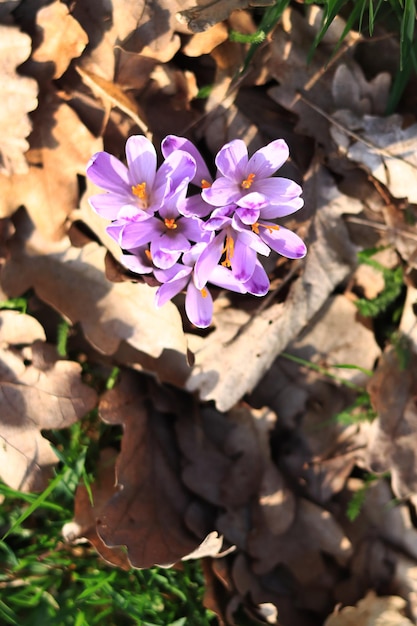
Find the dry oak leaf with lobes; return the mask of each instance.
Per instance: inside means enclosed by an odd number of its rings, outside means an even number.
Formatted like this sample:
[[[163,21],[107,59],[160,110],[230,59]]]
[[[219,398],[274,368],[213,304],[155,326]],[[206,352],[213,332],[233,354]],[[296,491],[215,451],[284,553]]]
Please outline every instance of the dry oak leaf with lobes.
[[[26,140],[31,131],[31,123],[26,113],[34,110],[37,106],[37,97],[38,89],[36,81],[31,78],[18,75],[16,68],[28,58],[31,52],[31,40],[29,36],[21,32],[17,27],[0,25],[0,94],[1,98],[0,121],[0,173],[5,175],[24,174],[28,168],[24,154],[30,146]]]
[[[40,9],[37,14],[36,19],[37,26],[42,35],[42,44],[33,52],[32,59],[38,62],[51,63],[55,65],[53,76],[54,79],[60,78],[68,67],[72,59],[80,56],[88,42],[88,36],[78,22],[71,16],[66,5],[57,0],[51,4]]]
[[[122,439],[121,450],[116,466],[117,492],[101,509],[97,527],[98,533],[108,547],[126,545],[130,563],[135,567],[146,568],[155,565],[171,565],[195,550],[200,542],[185,526],[184,516],[192,497],[180,481],[180,456],[176,445],[173,425],[174,415],[160,412],[152,400],[152,388],[149,381],[137,374],[125,372],[117,386],[104,394],[99,406],[100,417],[108,424],[123,424],[124,434]],[[156,395],[164,395],[164,390],[157,387]]]
[[[78,420],[95,406],[97,398],[95,391],[81,382],[81,366],[77,363],[56,359],[55,351],[43,343],[45,339],[43,328],[34,318],[14,311],[1,311],[0,316],[0,473],[2,479],[13,488],[26,491],[44,489],[50,469],[58,460],[49,443],[41,434],[41,429],[54,429],[67,427]]]

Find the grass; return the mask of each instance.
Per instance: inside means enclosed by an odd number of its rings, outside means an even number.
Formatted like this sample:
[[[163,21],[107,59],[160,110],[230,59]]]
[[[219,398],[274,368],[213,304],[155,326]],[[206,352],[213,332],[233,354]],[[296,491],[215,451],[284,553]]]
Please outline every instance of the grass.
[[[0,623],[22,626],[93,626],[105,622],[106,626],[180,626],[187,624],[206,626],[217,623],[214,614],[205,609],[202,604],[204,589],[203,576],[198,562],[187,562],[179,569],[119,570],[107,565],[88,544],[71,546],[64,543],[61,534],[62,525],[73,518],[72,508],[75,490],[80,481],[89,481],[87,470],[89,459],[85,432],[92,427],[88,421],[75,424],[71,429],[53,433],[62,460],[55,476],[42,494],[23,494],[0,483],[0,493],[4,498],[0,511]]]

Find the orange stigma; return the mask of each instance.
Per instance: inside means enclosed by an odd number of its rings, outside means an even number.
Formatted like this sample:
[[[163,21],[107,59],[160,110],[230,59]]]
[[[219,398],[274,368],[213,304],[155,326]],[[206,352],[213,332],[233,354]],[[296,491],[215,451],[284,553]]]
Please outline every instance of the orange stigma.
[[[223,250],[223,251],[226,255],[224,260],[221,264],[226,267],[230,268],[231,266],[231,259],[233,258],[234,252],[234,241],[232,237],[228,235],[226,238],[225,246]]]
[[[201,294],[203,298],[206,298],[208,296],[208,292],[206,288],[204,286],[200,291]]]
[[[152,261],[152,256],[150,250],[144,250],[145,254],[149,261]]]
[[[211,183],[205,179],[202,179],[201,181],[201,185],[202,189],[206,189],[211,187]]]
[[[138,199],[142,201],[143,205],[144,205],[143,208],[147,208],[148,196],[146,189],[146,182],[142,182],[132,186],[131,188],[132,192]]]
[[[259,234],[259,228],[264,228],[271,232],[274,230],[278,230],[280,229],[279,225],[268,224],[264,224],[257,222],[255,222],[255,223],[251,225],[252,230],[255,234]]]
[[[175,219],[173,218],[166,218],[164,221],[165,226],[170,230],[172,230],[177,229],[178,225],[175,223]]]
[[[246,179],[242,181],[241,186],[244,189],[249,189],[252,185],[254,181],[255,177],[255,174],[253,173],[249,173]]]

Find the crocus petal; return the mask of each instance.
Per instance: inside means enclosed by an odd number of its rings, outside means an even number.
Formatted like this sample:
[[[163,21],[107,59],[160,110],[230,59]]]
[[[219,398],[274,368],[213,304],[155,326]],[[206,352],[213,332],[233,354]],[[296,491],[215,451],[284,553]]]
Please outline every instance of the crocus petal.
[[[119,237],[119,245],[125,249],[130,250],[149,243],[149,242],[160,234],[161,222],[157,219],[152,217],[146,220],[138,222],[133,222],[125,223]]]
[[[182,233],[188,240],[196,243],[198,242],[205,241],[209,242],[212,238],[213,234],[207,230],[204,229],[204,222],[203,222],[197,218],[182,218],[178,223]]]
[[[302,192],[302,188],[292,180],[280,177],[273,177],[271,178],[254,181],[251,188],[253,192],[258,192],[263,195],[268,199],[269,204],[279,204],[300,196]]]
[[[210,275],[214,268],[218,263],[223,253],[225,237],[225,232],[222,232],[214,238],[205,248],[197,259],[194,270],[194,281],[197,288],[200,289],[206,284]]]
[[[202,182],[204,180],[211,183],[212,177],[202,156],[192,142],[185,138],[173,135],[169,135],[161,142],[161,149],[164,159],[177,150],[181,150],[191,155],[195,161],[196,165],[196,171],[194,176],[190,181],[201,188]]]
[[[192,267],[186,267],[181,263],[176,263],[169,268],[165,269],[154,268],[154,275],[157,280],[161,283],[170,282],[181,278],[185,276],[189,276],[192,270]]]
[[[145,181],[148,194],[153,187],[157,164],[157,158],[155,149],[152,143],[144,136],[136,135],[128,138],[125,149],[128,166],[132,185],[141,184]]]
[[[306,246],[300,237],[291,231],[281,226],[280,226],[278,230],[261,227],[259,229],[259,235],[269,247],[283,256],[292,259],[298,259],[303,258],[306,254],[307,250]]]
[[[234,228],[238,233],[238,237],[241,242],[248,247],[265,256],[269,256],[270,252],[270,248],[267,244],[263,242],[259,235],[254,232],[247,227],[242,224],[237,215],[235,215],[232,222]]]
[[[247,293],[247,290],[244,284],[236,279],[231,270],[221,265],[217,265],[213,270],[209,278],[209,282],[215,285],[225,289],[240,293]]]
[[[185,310],[188,318],[197,328],[205,328],[209,326],[212,320],[213,308],[213,300],[207,288],[198,289],[191,280],[188,285],[185,300]]]
[[[221,207],[235,203],[242,197],[242,190],[238,185],[238,184],[225,177],[221,177],[216,179],[210,188],[203,189],[202,194],[203,200],[216,207]]]
[[[182,276],[182,277],[163,284],[158,288],[155,294],[155,304],[158,308],[162,306],[183,290],[186,286],[189,279],[189,275]]]
[[[251,277],[254,271],[257,258],[256,251],[243,244],[240,238],[238,236],[235,241],[233,256],[231,261],[233,274],[238,281],[245,282]]]
[[[181,251],[170,251],[162,250],[159,245],[159,239],[151,241],[150,249],[151,257],[154,265],[161,269],[167,269],[173,266],[178,260],[181,254]]]
[[[134,204],[125,204],[119,208],[117,218],[119,220],[123,220],[127,222],[137,222],[146,220],[153,216],[149,213],[141,209]]]
[[[187,238],[186,238],[182,232],[178,232],[176,231],[170,231],[163,234],[161,236],[155,243],[155,247],[164,252],[184,252],[190,249],[191,245]]]
[[[118,213],[121,207],[126,204],[127,199],[126,196],[119,195],[112,193],[102,193],[91,196],[88,200],[90,205],[95,212],[103,218],[113,220],[118,217]]]
[[[133,272],[139,274],[147,274],[152,272],[152,266],[146,256],[138,253],[134,255],[132,254],[122,254],[120,258],[121,263],[128,269]]]
[[[86,170],[86,174],[93,182],[104,190],[123,195],[131,192],[131,186],[128,171],[125,165],[115,157],[105,152],[99,152],[92,156],[88,163]]]
[[[302,208],[304,205],[304,201],[301,197],[297,197],[285,203],[275,205],[271,204],[261,209],[260,214],[260,219],[274,219],[279,218],[290,215]]]
[[[244,283],[244,287],[246,288],[248,293],[257,296],[264,296],[269,290],[270,286],[270,282],[268,277],[262,265],[257,261],[254,272],[249,280]]]
[[[282,138],[277,140],[273,141],[266,146],[258,150],[249,160],[247,167],[247,173],[251,173],[255,174],[255,180],[258,178],[266,178],[273,175],[285,162],[289,156],[289,150],[286,143]]]
[[[171,193],[175,193],[180,186],[187,186],[190,180],[195,176],[196,166],[194,159],[188,153],[181,151],[176,151],[169,155],[162,164],[159,169],[156,176],[156,186],[159,187],[162,182],[169,178],[172,182]]]
[[[236,213],[244,224],[251,225],[258,221],[260,214],[260,209],[252,209],[243,207],[239,207],[236,209]]]
[[[201,218],[205,217],[211,213],[213,207],[209,204],[205,202],[200,194],[196,194],[194,195],[183,199],[178,202],[178,211],[183,215],[187,217],[196,216]]]
[[[215,163],[221,175],[231,179],[239,183],[245,178],[244,174],[246,170],[246,166],[248,162],[248,154],[246,145],[242,140],[236,139],[223,146],[216,156]]]

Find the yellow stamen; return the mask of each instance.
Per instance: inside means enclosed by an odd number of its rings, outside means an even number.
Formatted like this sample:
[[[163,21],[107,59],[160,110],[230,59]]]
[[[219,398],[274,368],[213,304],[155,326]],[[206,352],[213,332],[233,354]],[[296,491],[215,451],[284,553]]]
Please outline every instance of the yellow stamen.
[[[166,218],[164,221],[165,226],[169,229],[172,230],[177,229],[178,225],[175,223],[175,219],[173,218]]]
[[[201,294],[203,298],[206,298],[208,296],[208,292],[206,288],[204,286],[200,291]]]
[[[274,230],[278,230],[280,229],[279,225],[268,224],[264,224],[257,222],[255,222],[255,223],[251,225],[252,230],[255,234],[259,234],[259,228],[261,227],[267,229],[270,233]]]
[[[241,186],[244,189],[249,189],[252,185],[254,181],[255,177],[255,174],[253,173],[249,173],[246,179],[242,181]]]
[[[145,201],[146,202],[148,198],[147,192],[146,189],[146,182],[142,182],[131,187],[133,194],[141,200]]]
[[[211,187],[211,183],[205,179],[202,179],[201,181],[201,185],[202,189],[206,189]]]
[[[226,254],[225,260],[221,263],[221,264],[226,267],[231,267],[231,259],[233,258],[234,252],[234,242],[233,238],[228,235],[226,238],[225,246],[222,252]]]

